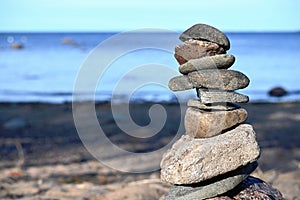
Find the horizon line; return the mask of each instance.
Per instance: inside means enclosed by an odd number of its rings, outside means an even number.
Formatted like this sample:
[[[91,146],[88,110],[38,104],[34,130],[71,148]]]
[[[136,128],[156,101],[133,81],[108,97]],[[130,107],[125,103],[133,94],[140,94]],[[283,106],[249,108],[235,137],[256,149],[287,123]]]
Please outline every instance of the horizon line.
[[[26,34],[36,33],[77,33],[81,34],[86,33],[114,33],[131,32],[127,30],[88,30],[84,31],[80,30],[65,30],[67,31],[59,30],[56,31],[52,30],[46,30],[48,31],[40,30],[34,30],[30,31],[26,30],[27,31],[15,30],[0,30],[0,34],[7,33],[28,33]],[[244,30],[238,31],[234,30],[236,31],[221,31],[228,34],[233,34],[237,33],[241,34],[254,33],[300,33],[300,30],[254,30]],[[173,32],[163,31],[144,31],[146,32],[141,31],[137,31],[134,33],[171,33]],[[185,30],[175,30],[174,32],[182,33]],[[132,30],[130,31],[135,31],[133,30]]]

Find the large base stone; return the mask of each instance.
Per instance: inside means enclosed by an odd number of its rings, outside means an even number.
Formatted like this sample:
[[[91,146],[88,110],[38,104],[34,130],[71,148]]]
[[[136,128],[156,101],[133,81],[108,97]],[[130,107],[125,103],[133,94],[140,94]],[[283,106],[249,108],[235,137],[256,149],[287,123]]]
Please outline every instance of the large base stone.
[[[261,153],[255,137],[255,133],[251,125],[243,124],[232,130],[220,135],[211,138],[199,139],[192,138],[187,135],[182,136],[163,156],[161,163],[161,181],[168,182],[174,184],[192,184],[201,182],[236,169],[249,163],[256,161]]]

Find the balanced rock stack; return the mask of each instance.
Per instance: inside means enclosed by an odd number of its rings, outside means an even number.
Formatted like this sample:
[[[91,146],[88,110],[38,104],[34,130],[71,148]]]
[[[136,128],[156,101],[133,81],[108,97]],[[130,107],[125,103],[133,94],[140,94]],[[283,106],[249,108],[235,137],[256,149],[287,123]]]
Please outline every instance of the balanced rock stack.
[[[173,184],[165,199],[176,199],[180,200],[207,199],[222,195],[228,199],[240,197],[246,199],[282,199],[280,192],[258,179],[248,176],[256,169],[260,151],[252,125],[242,124],[247,118],[247,111],[235,103],[248,103],[248,97],[233,91],[248,87],[249,81],[246,75],[238,71],[228,70],[235,62],[235,56],[226,54],[230,47],[230,42],[224,33],[213,27],[203,24],[196,24],[184,32],[179,39],[185,42],[175,48],[175,57],[180,65],[179,70],[183,75],[172,78],[169,83],[169,88],[174,91],[180,91],[195,88],[199,99],[193,99],[189,100],[184,122],[186,133],[165,153],[161,162],[161,177],[162,181]]]

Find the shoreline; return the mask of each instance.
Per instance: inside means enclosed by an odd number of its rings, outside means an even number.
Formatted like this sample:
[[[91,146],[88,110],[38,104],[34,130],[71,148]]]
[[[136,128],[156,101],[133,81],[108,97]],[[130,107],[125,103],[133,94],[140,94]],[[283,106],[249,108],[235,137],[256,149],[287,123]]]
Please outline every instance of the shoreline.
[[[121,188],[127,188],[132,186],[130,182],[155,179],[155,187],[160,187],[159,192],[150,190],[147,185],[139,186],[135,193],[143,191],[149,195],[162,195],[169,187],[159,182],[159,171],[141,174],[123,173],[107,167],[97,160],[86,150],[81,141],[74,124],[71,103],[54,104],[37,102],[23,103],[7,103],[0,103],[0,175],[0,180],[5,186],[0,191],[0,197],[13,197],[13,193],[26,189],[31,188],[33,197],[64,198],[62,191],[67,190],[72,197],[80,198],[80,194],[76,193],[68,187],[76,188],[86,195],[82,190],[78,189],[83,182],[87,187],[98,188],[95,195],[100,199],[116,193]],[[281,191],[287,200],[300,195],[300,102],[289,103],[282,102],[280,103],[253,103],[239,104],[248,111],[248,118],[246,122],[252,124],[257,135],[257,139],[261,149],[261,156],[259,160],[259,167],[254,174],[255,175],[270,183]],[[116,108],[120,111],[117,116],[112,115],[109,102],[95,102],[95,109],[101,126],[106,132],[108,137],[116,144],[125,149],[140,152],[152,151],[165,145],[173,138],[177,131],[183,134],[185,129],[174,125],[180,123],[181,112],[177,103],[159,103],[166,109],[168,116],[163,131],[159,132],[156,137],[143,141],[130,138],[115,124],[114,117],[125,123],[126,116],[121,112],[129,106],[125,104],[115,104]],[[141,126],[146,126],[149,122],[149,109],[153,103],[130,103],[130,111],[134,121]],[[113,162],[130,167],[130,158],[118,157],[113,157]],[[146,160],[141,167],[145,169],[153,162],[159,163],[160,159],[150,161]],[[185,103],[181,105],[183,111],[187,108]],[[124,194],[131,195],[130,191],[124,192]],[[84,106],[84,102],[75,106]],[[108,190],[113,185],[117,188]],[[28,197],[25,193],[20,196]],[[16,181],[10,183],[12,178]],[[51,186],[45,189],[47,184]]]

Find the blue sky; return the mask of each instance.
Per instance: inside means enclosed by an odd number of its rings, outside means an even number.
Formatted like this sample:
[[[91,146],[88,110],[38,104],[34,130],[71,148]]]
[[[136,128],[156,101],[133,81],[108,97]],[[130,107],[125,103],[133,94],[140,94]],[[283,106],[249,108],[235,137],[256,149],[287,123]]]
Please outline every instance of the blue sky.
[[[0,31],[62,31],[123,31],[144,28],[160,28],[181,31],[196,23],[206,23],[214,26],[224,31],[291,31],[300,30],[300,0],[209,0],[205,1],[197,0],[174,1],[168,0],[126,0],[42,0],[0,0]]]

